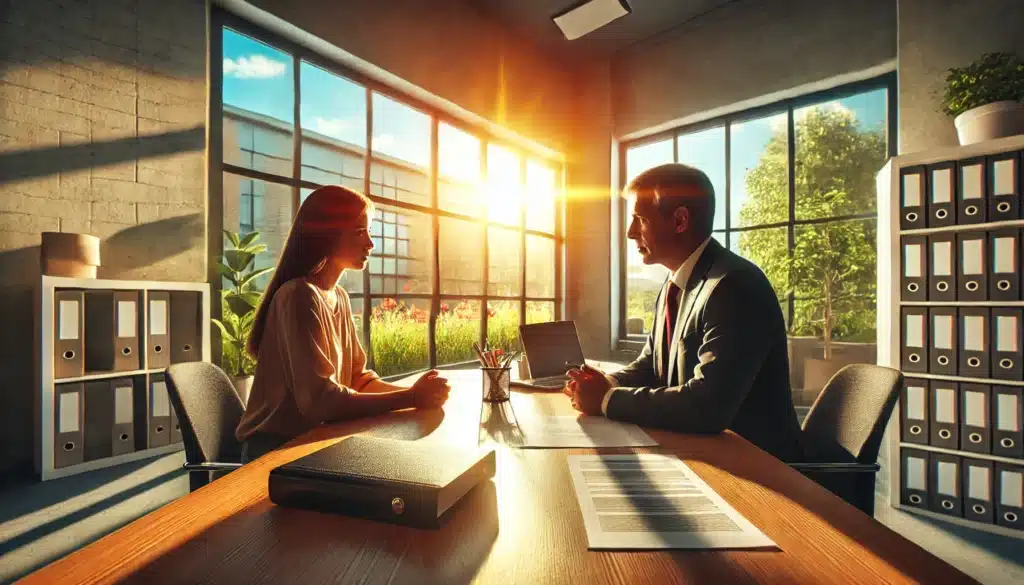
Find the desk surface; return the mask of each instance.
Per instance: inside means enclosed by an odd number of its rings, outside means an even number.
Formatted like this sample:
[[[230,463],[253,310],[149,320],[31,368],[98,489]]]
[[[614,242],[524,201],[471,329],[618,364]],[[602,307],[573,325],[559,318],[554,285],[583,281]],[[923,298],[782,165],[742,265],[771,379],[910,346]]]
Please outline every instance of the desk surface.
[[[449,373],[454,392],[443,412],[404,411],[369,419],[319,428],[287,445],[24,578],[25,584],[164,583],[312,584],[317,583],[564,583],[596,585],[602,583],[785,583],[975,583],[967,576],[864,514],[733,433],[699,436],[649,431],[662,447],[647,449],[606,449],[601,452],[659,452],[677,454],[731,505],[778,544],[780,551],[700,551],[588,552],[586,534],[566,462],[568,453],[594,453],[590,450],[516,450],[497,444],[498,467],[495,479],[471,491],[441,530],[420,530],[346,517],[277,507],[268,500],[267,482],[270,469],[330,444],[344,436],[360,432],[406,440],[471,442],[488,441],[506,426],[481,428],[480,421],[492,417],[481,408],[479,371]],[[515,392],[511,403],[519,419],[534,414],[572,414],[567,400],[558,393]]]

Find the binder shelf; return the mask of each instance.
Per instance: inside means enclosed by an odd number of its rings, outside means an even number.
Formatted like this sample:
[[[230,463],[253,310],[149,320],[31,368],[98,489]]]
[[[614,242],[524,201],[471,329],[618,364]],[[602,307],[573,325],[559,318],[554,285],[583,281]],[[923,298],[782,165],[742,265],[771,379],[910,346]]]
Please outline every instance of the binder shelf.
[[[888,431],[887,453],[891,479],[890,504],[897,508],[990,532],[1024,538],[1024,264],[1024,207],[1021,202],[1024,179],[1024,135],[961,147],[947,148],[893,157],[878,174],[878,270],[877,343],[879,364],[903,370],[906,381]]]
[[[181,450],[182,442],[176,415],[169,403],[163,372],[170,363],[211,360],[209,327],[210,315],[210,291],[207,283],[104,280],[42,276],[36,297],[36,327],[35,466],[43,481]]]

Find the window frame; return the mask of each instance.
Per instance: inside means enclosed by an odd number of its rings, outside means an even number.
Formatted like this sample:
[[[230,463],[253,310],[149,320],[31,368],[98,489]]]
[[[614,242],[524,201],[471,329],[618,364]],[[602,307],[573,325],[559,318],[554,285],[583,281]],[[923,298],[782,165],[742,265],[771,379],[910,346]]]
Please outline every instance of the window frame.
[[[518,301],[520,323],[525,323],[527,303],[537,301],[554,304],[554,320],[562,319],[564,314],[564,262],[566,241],[564,231],[566,166],[564,160],[497,136],[479,124],[462,119],[384,84],[306,47],[216,6],[211,9],[210,76],[208,134],[207,138],[209,210],[208,221],[220,233],[224,218],[224,174],[229,173],[244,179],[255,179],[291,188],[293,217],[299,208],[302,189],[315,189],[321,184],[302,179],[302,146],[304,139],[301,123],[301,65],[303,61],[362,86],[366,92],[366,148],[363,158],[364,167],[363,192],[374,203],[394,211],[407,210],[424,214],[431,224],[432,256],[427,259],[430,263],[431,293],[371,293],[369,267],[363,270],[363,293],[353,295],[353,308],[362,308],[362,331],[369,367],[374,367],[370,325],[373,300],[387,298],[429,301],[428,340],[428,367],[384,378],[396,379],[437,367],[446,367],[476,363],[471,361],[454,364],[437,364],[436,323],[441,304],[464,299],[481,302],[479,343],[487,340],[488,301]],[[291,177],[246,168],[224,161],[223,138],[225,109],[230,107],[223,103],[223,29],[229,29],[266,44],[288,55],[293,60],[293,120],[290,126],[293,144]],[[512,226],[489,220],[486,208],[479,218],[442,209],[438,201],[439,171],[438,127],[441,122],[479,138],[481,148],[481,181],[486,184],[488,144],[499,146],[519,156],[520,187],[525,187],[527,162],[532,160],[555,171],[554,230],[550,232],[527,229],[527,198],[521,199],[519,225]],[[430,164],[426,170],[429,204],[420,205],[370,194],[371,166],[374,161],[388,164],[386,159],[375,158],[372,148],[374,92],[430,116]],[[444,294],[440,292],[439,217],[469,221],[483,226],[483,254],[482,294]],[[488,227],[516,230],[519,239],[520,253],[519,295],[488,295],[489,263]],[[526,295],[527,262],[526,253],[527,236],[533,235],[554,241],[555,255],[552,260],[555,287],[553,296],[535,297]],[[223,238],[209,238],[207,250],[209,260],[208,279],[215,292],[221,288],[221,277],[216,266],[223,253]],[[214,303],[211,316],[220,317],[220,303]],[[374,251],[383,264],[384,257],[383,249]],[[260,125],[262,121],[252,119],[251,124]],[[214,357],[219,359],[219,347]]]
[[[885,123],[887,158],[898,155],[897,73],[893,71],[875,77],[754,107],[675,127],[644,137],[620,143],[617,155],[619,174],[618,196],[615,203],[622,236],[618,245],[619,267],[618,275],[617,340],[620,346],[626,347],[645,341],[648,334],[628,335],[626,331],[628,304],[628,241],[626,236],[631,216],[626,204],[625,188],[627,175],[626,154],[629,148],[671,139],[674,162],[679,160],[678,141],[679,136],[719,127],[724,130],[725,187],[724,202],[725,228],[713,230],[713,236],[723,237],[722,245],[728,249],[733,235],[746,231],[783,227],[787,229],[789,254],[794,253],[796,229],[801,226],[864,219],[877,219],[877,211],[814,219],[796,219],[795,167],[794,163],[796,144],[794,111],[806,107],[880,89],[886,89],[886,119]],[[731,227],[732,184],[731,169],[731,125],[773,115],[785,114],[787,119],[788,220],[756,226]],[[787,329],[792,322],[795,301],[791,292],[782,300],[786,305],[785,318]]]

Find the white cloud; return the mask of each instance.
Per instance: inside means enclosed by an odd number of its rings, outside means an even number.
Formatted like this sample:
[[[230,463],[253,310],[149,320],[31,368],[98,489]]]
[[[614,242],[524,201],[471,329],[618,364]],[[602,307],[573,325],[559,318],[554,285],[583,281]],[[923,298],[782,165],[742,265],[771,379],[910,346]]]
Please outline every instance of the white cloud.
[[[248,56],[242,56],[237,59],[224,58],[223,63],[223,70],[225,76],[243,79],[276,77],[284,74],[286,67],[284,62],[274,60],[261,55],[252,55]]]
[[[338,118],[331,118],[329,119],[317,116],[314,120],[314,128],[316,131],[329,136],[338,137],[342,136],[353,127],[352,121],[348,119]]]
[[[384,150],[389,148],[395,144],[395,137],[390,134],[382,134],[373,137],[372,142],[372,149],[377,150]]]

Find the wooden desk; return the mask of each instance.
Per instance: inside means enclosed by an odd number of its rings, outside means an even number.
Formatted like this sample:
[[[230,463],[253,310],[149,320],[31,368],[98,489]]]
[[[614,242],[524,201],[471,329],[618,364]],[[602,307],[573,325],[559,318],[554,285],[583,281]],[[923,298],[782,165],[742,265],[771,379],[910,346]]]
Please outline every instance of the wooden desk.
[[[602,584],[721,583],[837,584],[842,583],[974,583],[967,576],[872,519],[736,435],[698,436],[649,431],[662,447],[637,451],[676,453],[719,494],[779,545],[781,551],[716,551],[588,552],[586,535],[566,463],[566,454],[593,452],[589,450],[515,450],[498,445],[498,470],[494,481],[473,489],[441,530],[419,530],[353,518],[276,507],[267,498],[267,482],[270,469],[358,432],[409,440],[469,443],[478,441],[481,411],[479,372],[448,373],[454,388],[444,412],[405,411],[371,419],[320,428],[286,446],[156,511],[23,579],[24,584],[165,583],[249,584],[388,583]],[[535,413],[571,414],[568,402],[561,394],[516,392],[512,402],[519,419]]]

